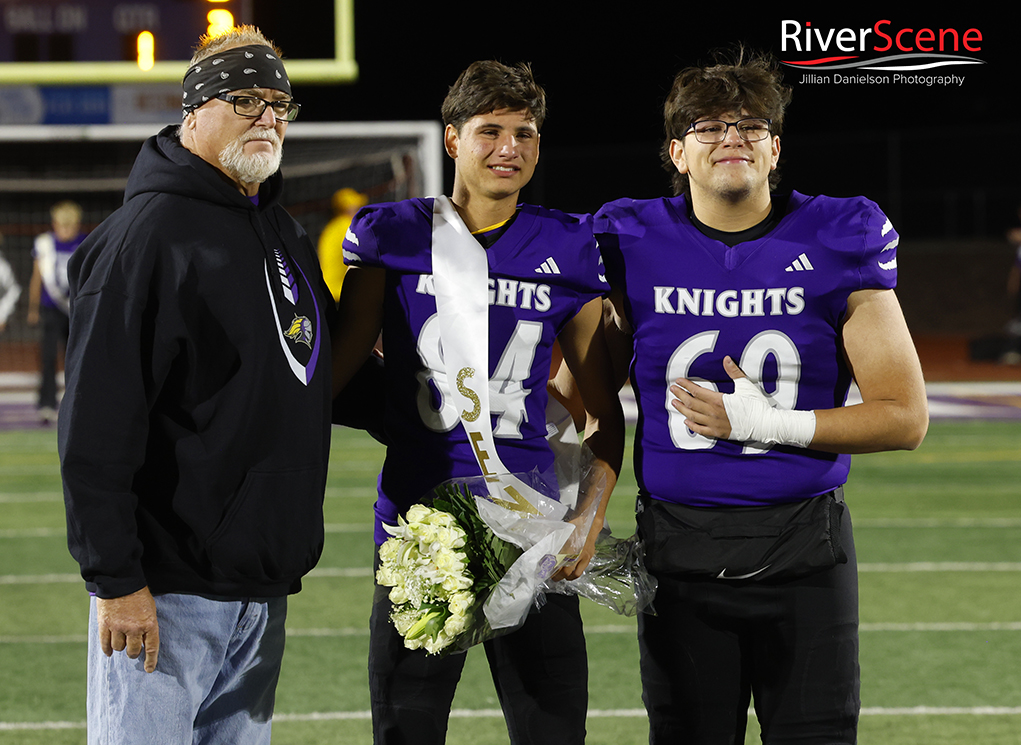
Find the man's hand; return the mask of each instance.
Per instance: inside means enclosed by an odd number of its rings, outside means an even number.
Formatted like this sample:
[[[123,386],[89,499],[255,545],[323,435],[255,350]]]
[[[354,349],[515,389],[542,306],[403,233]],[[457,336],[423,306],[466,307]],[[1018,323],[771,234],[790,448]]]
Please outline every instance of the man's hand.
[[[97,598],[97,614],[99,639],[102,650],[109,657],[115,651],[125,651],[129,658],[134,659],[139,657],[143,648],[145,649],[144,670],[149,673],[155,671],[159,649],[159,633],[155,603],[149,589],[146,587],[127,596],[109,599]]]

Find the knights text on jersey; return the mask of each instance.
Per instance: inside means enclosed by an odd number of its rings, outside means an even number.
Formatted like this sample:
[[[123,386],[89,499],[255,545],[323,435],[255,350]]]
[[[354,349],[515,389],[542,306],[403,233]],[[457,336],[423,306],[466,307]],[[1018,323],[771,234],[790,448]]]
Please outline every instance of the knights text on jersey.
[[[449,478],[480,475],[479,468],[452,403],[445,399],[446,379],[432,271],[433,199],[415,199],[366,207],[356,217],[344,242],[346,262],[387,269],[383,332],[387,384],[386,429],[391,442],[381,477],[377,507],[377,542],[386,538],[378,522],[394,523],[397,516],[436,485]],[[609,291],[589,219],[529,205],[520,205],[514,221],[486,252],[489,269],[489,367],[492,426],[501,462],[513,472],[545,471],[553,464],[545,429],[546,388],[554,339],[585,303]]]
[[[595,229],[612,286],[622,291],[635,342],[630,374],[640,410],[635,452],[635,468],[640,488],[655,498],[697,506],[762,504],[801,499],[828,491],[845,482],[851,458],[817,451],[717,440],[692,433],[685,425],[683,416],[671,406],[670,384],[681,376],[728,394],[734,387],[722,364],[723,356],[730,355],[752,380],[760,381],[777,407],[806,410],[843,406],[852,379],[841,352],[840,326],[849,295],[857,290],[895,287],[897,233],[877,205],[863,198],[807,197],[795,192],[789,198],[786,214],[768,235],[730,247],[705,236],[690,222],[686,198],[615,201],[603,207],[595,218]]]

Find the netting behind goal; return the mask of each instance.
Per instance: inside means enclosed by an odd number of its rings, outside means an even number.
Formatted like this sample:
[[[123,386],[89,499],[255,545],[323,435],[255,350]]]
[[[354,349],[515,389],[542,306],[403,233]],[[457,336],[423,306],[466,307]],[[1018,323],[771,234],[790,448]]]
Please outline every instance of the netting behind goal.
[[[22,291],[14,312],[0,336],[0,371],[36,371],[38,328],[26,324],[31,273],[33,237],[50,229],[50,207],[58,201],[71,198],[83,207],[83,229],[91,230],[121,205],[127,177],[142,142],[158,130],[150,125],[122,126],[40,127],[0,127],[0,235],[0,251],[12,267]],[[331,197],[337,190],[348,186],[366,194],[372,203],[442,193],[442,131],[438,122],[296,123],[289,128],[284,146],[283,171],[285,182],[283,201],[289,212],[301,223],[315,243],[331,215]]]

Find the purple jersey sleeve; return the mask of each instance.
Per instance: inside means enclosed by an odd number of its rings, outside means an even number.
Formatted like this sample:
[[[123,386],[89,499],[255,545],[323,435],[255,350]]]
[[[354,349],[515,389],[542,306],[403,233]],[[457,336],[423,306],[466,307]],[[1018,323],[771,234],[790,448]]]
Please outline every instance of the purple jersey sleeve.
[[[432,199],[413,199],[400,202],[375,204],[364,207],[355,216],[343,242],[344,257],[346,264],[393,269],[397,271],[414,271],[422,266],[422,257],[417,243],[404,240],[403,236],[410,231],[413,235],[416,227],[431,221]]]
[[[800,449],[716,440],[690,432],[672,405],[668,385],[681,376],[727,394],[734,386],[722,365],[727,354],[783,408],[807,410],[843,406],[852,377],[841,354],[840,326],[850,294],[863,288],[892,288],[896,280],[896,233],[882,212],[869,200],[808,197],[795,193],[788,201],[786,214],[766,236],[729,247],[704,235],[691,224],[685,199],[621,200],[606,205],[595,217],[595,227],[612,285],[622,291],[635,345],[630,377],[640,407],[634,462],[640,488],[655,498],[694,505],[754,505],[801,499],[831,490],[846,480],[850,457]]]

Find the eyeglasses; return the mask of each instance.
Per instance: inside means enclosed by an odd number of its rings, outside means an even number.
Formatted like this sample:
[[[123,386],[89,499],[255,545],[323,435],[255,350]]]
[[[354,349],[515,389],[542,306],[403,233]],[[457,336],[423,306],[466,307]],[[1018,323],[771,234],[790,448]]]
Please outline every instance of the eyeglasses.
[[[292,101],[279,100],[275,101],[268,101],[254,96],[221,94],[215,98],[232,104],[235,114],[247,118],[260,118],[267,107],[271,108],[277,120],[288,122],[294,121],[300,110],[300,105]]]
[[[720,120],[708,120],[693,122],[685,133],[693,132],[697,141],[704,144],[713,144],[723,142],[726,138],[730,127],[734,127],[741,138],[747,142],[756,142],[766,139],[770,134],[771,120],[763,118],[746,118],[735,122],[727,122]]]

